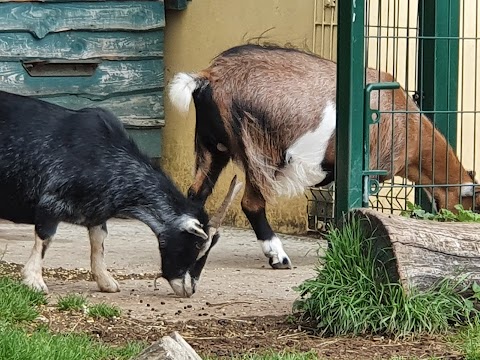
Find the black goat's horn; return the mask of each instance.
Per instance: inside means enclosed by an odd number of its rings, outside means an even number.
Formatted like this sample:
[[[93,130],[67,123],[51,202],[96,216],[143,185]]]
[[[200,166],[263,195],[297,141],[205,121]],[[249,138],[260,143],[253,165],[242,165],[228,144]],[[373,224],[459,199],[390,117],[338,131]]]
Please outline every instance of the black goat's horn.
[[[226,215],[228,209],[231,204],[243,185],[243,183],[237,181],[237,175],[235,175],[232,180],[227,194],[222,203],[215,213],[211,218],[209,222],[210,227],[213,231],[212,236],[217,231],[224,219]]]

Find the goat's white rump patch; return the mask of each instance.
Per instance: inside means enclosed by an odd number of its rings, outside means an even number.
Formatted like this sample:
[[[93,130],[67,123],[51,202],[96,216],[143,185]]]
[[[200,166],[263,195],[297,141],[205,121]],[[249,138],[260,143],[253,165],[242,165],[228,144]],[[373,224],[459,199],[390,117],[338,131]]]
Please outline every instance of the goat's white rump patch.
[[[176,295],[182,297],[191,297],[195,291],[195,285],[196,281],[191,276],[189,272],[187,271],[184,276],[183,278],[179,278],[169,281],[169,283],[173,290]]]
[[[187,113],[192,99],[192,92],[196,89],[197,85],[194,75],[189,74],[180,72],[175,75],[168,86],[168,90],[169,98],[171,102],[179,112],[183,113]]]
[[[271,239],[265,240],[259,240],[262,250],[266,257],[270,258],[272,267],[279,268],[291,268],[291,262],[288,256],[284,250],[283,245],[281,241],[278,237],[274,235]]]
[[[329,102],[324,109],[321,121],[319,125],[315,130],[304,134],[293,144],[289,147],[286,153],[286,164],[284,168],[278,170],[278,174],[274,183],[274,188],[278,195],[282,195],[293,196],[301,194],[307,186],[311,186],[321,182],[326,177],[327,173],[322,169],[320,165],[324,158],[329,141],[335,131],[336,125],[336,109],[334,103]]]
[[[473,185],[475,184],[470,182],[471,183],[463,183],[461,187],[461,195],[462,197],[466,197],[470,196],[470,197],[474,195],[475,188]],[[480,185],[478,185],[479,187],[480,189]]]

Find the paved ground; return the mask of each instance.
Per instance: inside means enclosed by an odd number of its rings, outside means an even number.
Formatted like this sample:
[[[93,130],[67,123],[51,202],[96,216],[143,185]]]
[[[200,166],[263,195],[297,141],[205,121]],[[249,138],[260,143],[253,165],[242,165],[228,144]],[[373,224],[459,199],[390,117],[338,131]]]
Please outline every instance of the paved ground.
[[[192,318],[231,317],[250,315],[281,315],[291,311],[292,303],[298,295],[292,288],[304,280],[313,276],[319,248],[326,247],[324,242],[304,237],[281,236],[286,251],[295,266],[292,270],[271,270],[258,244],[252,231],[225,227],[220,241],[212,251],[201,278],[196,294],[190,299],[182,299],[174,296],[168,284],[163,280],[159,280],[159,289],[154,291],[152,279],[140,280],[120,280],[121,292],[113,294],[99,293],[94,281],[65,280],[46,278],[53,303],[58,295],[70,292],[78,292],[88,296],[92,302],[103,301],[118,304],[133,317],[143,319],[183,320]],[[160,269],[160,260],[156,238],[146,226],[136,221],[124,220],[113,220],[108,223],[109,235],[105,245],[107,266],[119,274],[155,274]],[[89,269],[89,246],[86,228],[61,223],[57,236],[46,254],[45,267],[73,269]],[[27,260],[33,243],[33,227],[0,221],[0,252],[4,252],[3,261],[22,264]]]

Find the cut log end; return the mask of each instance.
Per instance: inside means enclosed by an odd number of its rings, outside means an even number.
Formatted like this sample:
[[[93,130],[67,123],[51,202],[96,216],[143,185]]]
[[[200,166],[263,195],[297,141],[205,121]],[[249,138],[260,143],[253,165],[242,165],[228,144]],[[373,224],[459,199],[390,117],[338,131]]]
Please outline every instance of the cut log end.
[[[379,259],[386,264],[386,268],[391,281],[399,282],[407,291],[414,287],[420,290],[428,289],[445,279],[458,279],[465,277],[464,285],[480,281],[480,224],[476,223],[441,222],[426,220],[419,220],[397,215],[383,213],[369,209],[358,209],[353,211],[353,216],[368,221],[361,221],[366,236],[374,238],[374,250]]]

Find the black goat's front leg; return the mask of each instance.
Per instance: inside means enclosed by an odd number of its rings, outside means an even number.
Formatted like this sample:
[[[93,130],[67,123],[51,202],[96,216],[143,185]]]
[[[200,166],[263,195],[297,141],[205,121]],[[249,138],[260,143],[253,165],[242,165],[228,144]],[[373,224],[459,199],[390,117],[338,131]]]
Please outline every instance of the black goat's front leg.
[[[93,277],[102,292],[116,292],[120,291],[119,284],[108,271],[104,259],[104,241],[108,234],[106,222],[98,226],[88,227],[91,249],[91,268]]]
[[[247,179],[245,190],[242,200],[242,209],[253,229],[265,255],[269,260],[270,266],[275,269],[291,269],[292,265],[288,256],[284,251],[282,242],[273,231],[266,217],[265,206],[266,208],[266,203],[263,197],[260,193]]]

